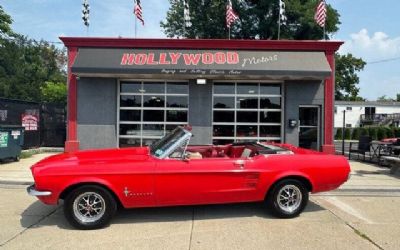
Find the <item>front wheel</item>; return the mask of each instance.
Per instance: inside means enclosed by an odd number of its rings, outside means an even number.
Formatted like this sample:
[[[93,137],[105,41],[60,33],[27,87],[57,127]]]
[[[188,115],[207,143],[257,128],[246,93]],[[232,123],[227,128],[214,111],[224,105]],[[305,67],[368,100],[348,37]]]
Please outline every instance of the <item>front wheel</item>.
[[[268,196],[266,201],[268,206],[272,211],[275,216],[282,218],[292,218],[298,216],[304,209],[308,202],[308,191],[304,184],[297,180],[291,179],[287,179],[279,182],[274,186]]]
[[[97,229],[106,226],[111,220],[117,208],[117,205],[114,198],[109,191],[101,187],[92,185],[78,187],[70,193],[65,200],[64,207],[64,213],[66,218],[71,225],[76,228],[88,230],[89,229]]]

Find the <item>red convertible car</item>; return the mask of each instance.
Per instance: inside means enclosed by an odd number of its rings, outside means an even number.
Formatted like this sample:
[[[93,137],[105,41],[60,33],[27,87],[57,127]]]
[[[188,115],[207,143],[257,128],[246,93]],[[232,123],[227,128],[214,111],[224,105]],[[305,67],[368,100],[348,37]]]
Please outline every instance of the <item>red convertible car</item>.
[[[262,201],[277,217],[290,218],[299,215],[307,205],[309,192],[314,193],[336,189],[348,179],[350,168],[347,160],[343,156],[328,155],[288,145],[266,144],[255,142],[245,142],[219,146],[212,145],[200,146],[188,146],[192,134],[187,128],[179,127],[149,147],[138,147],[115,149],[82,151],[73,153],[65,153],[49,157],[30,167],[36,184],[28,187],[28,193],[37,197],[46,204],[54,205],[64,199],[64,212],[67,219],[74,227],[82,229],[93,229],[103,227],[109,223],[118,207],[130,208],[203,204],[211,204]]]

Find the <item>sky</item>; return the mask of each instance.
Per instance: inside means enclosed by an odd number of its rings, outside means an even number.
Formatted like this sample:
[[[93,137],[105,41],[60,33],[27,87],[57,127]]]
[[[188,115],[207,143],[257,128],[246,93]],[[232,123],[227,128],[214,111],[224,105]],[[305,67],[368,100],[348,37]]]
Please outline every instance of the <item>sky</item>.
[[[334,40],[340,40],[346,42],[340,49],[340,53],[351,53],[357,57],[361,57],[367,64],[363,71],[359,73],[360,81],[359,87],[361,96],[369,100],[374,100],[383,95],[393,98],[400,92],[400,0],[326,0],[339,12],[341,24],[339,31],[330,38]],[[12,29],[16,32],[38,40],[43,39],[48,41],[59,42],[58,37],[63,36],[120,37],[135,37],[135,20],[132,13],[133,5],[133,0],[119,0],[115,1],[99,0],[89,0],[91,10],[90,15],[90,27],[88,32],[81,19],[82,0],[0,0],[0,4],[13,19]],[[142,0],[143,15],[145,20],[145,28],[137,22],[137,38],[165,38],[160,25],[160,21],[164,20],[169,6],[169,0]]]

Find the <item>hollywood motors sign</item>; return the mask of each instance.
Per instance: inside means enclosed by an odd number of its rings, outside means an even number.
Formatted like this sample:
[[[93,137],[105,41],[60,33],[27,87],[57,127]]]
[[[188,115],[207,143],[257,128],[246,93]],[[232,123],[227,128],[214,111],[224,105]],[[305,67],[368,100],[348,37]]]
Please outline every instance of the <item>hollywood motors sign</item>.
[[[189,66],[193,65],[196,66],[200,64],[205,65],[226,65],[224,64],[234,65],[239,64],[239,54],[236,52],[211,52],[193,53],[171,52],[166,53],[162,52],[160,53],[123,53],[121,60],[121,65],[184,65]]]

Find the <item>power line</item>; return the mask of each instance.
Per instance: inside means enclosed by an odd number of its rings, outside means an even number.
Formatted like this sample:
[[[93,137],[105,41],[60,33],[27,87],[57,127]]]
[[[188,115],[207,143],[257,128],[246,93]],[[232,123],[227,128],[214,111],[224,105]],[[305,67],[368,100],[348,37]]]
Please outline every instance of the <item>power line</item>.
[[[393,57],[395,58],[391,58],[379,60],[375,61],[367,62],[367,64],[375,64],[387,62],[393,61],[400,60],[400,57]]]
[[[36,42],[41,42],[41,41],[51,44],[63,44],[63,42],[59,41],[61,42],[55,41],[47,41],[43,39],[39,40],[33,39],[29,39],[28,37],[28,40],[32,40]],[[1,38],[2,40],[13,41],[17,41],[17,39],[11,38],[6,38],[5,37]]]

